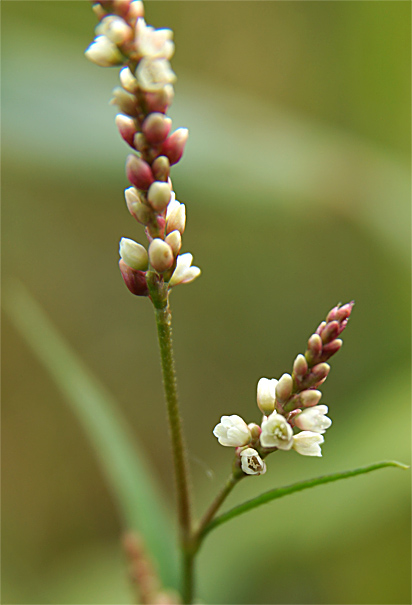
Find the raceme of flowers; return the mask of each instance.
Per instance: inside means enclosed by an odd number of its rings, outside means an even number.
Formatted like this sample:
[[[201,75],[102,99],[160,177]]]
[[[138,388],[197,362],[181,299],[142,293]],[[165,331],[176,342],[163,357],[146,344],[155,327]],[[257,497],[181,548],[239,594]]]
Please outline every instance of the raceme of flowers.
[[[126,205],[131,215],[144,227],[149,242],[148,249],[129,238],[122,238],[119,247],[120,260],[119,265],[125,284],[134,295],[149,296],[146,278],[148,271],[154,271],[171,288],[180,284],[190,283],[200,275],[200,268],[191,265],[193,257],[190,253],[180,254],[186,222],[186,207],[176,199],[170,176],[170,167],[181,160],[188,137],[188,129],[180,128],[171,133],[172,121],[166,114],[173,100],[176,77],[169,62],[174,52],[173,33],[171,29],[155,29],[145,23],[143,3],[139,0],[103,0],[94,4],[93,9],[100,22],[95,30],[96,37],[85,53],[87,58],[102,67],[122,66],[120,73],[120,86],[114,89],[112,103],[116,105],[120,112],[116,117],[116,124],[123,139],[133,150],[126,160],[126,175],[132,186],[125,190]]]
[[[301,455],[321,457],[321,445],[324,441],[323,435],[333,422],[328,416],[328,406],[319,403],[322,393],[318,389],[328,376],[331,367],[326,363],[342,346],[342,340],[338,338],[347,325],[354,303],[350,302],[342,306],[338,305],[331,310],[326,318],[308,340],[308,347],[304,355],[298,355],[294,361],[292,374],[285,374],[279,379],[260,378],[257,387],[257,404],[263,415],[261,424],[248,424],[238,415],[223,416],[212,432],[221,445],[236,448],[236,466],[248,475],[259,475],[266,472],[266,465],[263,459],[270,453],[277,450],[294,450]]]

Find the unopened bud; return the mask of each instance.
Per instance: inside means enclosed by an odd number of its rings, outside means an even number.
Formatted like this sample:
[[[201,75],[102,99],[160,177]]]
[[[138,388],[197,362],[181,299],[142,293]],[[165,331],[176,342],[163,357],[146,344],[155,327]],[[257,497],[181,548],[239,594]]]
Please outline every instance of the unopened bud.
[[[137,102],[135,96],[127,92],[121,87],[116,87],[113,91],[113,97],[109,104],[117,105],[121,113],[125,114],[132,117],[138,117],[138,111]]]
[[[115,119],[116,126],[117,126],[120,134],[125,141],[131,146],[133,146],[133,140],[136,133],[136,128],[134,120],[130,117],[122,114],[118,114]]]
[[[162,273],[171,268],[174,262],[174,257],[173,252],[170,246],[164,241],[159,238],[155,238],[150,244],[148,254],[149,252],[149,259],[152,266],[157,272]]]
[[[158,181],[154,181],[151,185],[148,191],[147,198],[150,204],[156,211],[161,212],[166,208],[170,200],[171,196],[171,188],[170,183]]]
[[[99,20],[99,21],[103,19],[106,15],[107,14],[101,5],[102,4],[94,4],[92,7],[92,9],[94,13]]]
[[[149,292],[146,281],[146,274],[142,271],[137,271],[128,266],[123,260],[119,260],[119,267],[124,281],[127,287],[132,294],[139,296],[148,296]]]
[[[177,230],[175,230],[169,234],[165,239],[165,241],[171,248],[175,257],[177,257],[177,256],[180,251],[182,243],[181,233]]]
[[[342,306],[338,305],[331,310],[328,315],[326,321],[331,321],[335,320],[341,322],[349,318],[351,314],[354,305],[354,301],[353,301]]]
[[[126,67],[121,70],[119,75],[121,84],[124,89],[128,92],[132,94],[136,93],[138,89],[138,84],[136,79],[133,75],[129,67]]]
[[[169,204],[167,211],[166,224],[166,232],[169,233],[177,229],[182,235],[185,229],[186,219],[186,211],[184,203],[180,203],[176,200],[172,200]]]
[[[276,386],[276,398],[278,402],[282,404],[288,400],[292,394],[293,388],[293,379],[289,374],[285,373],[279,380]]]
[[[144,135],[140,132],[136,132],[134,136],[133,143],[133,147],[139,152],[143,154],[147,149],[148,148],[148,144],[146,139]]]
[[[293,372],[295,376],[299,379],[304,377],[306,374],[308,370],[308,365],[304,355],[300,354],[296,357],[296,358],[293,365]]]
[[[128,11],[128,16],[130,20],[135,20],[139,18],[144,17],[144,6],[142,0],[134,0],[130,3]]]
[[[159,90],[155,92],[146,92],[145,97],[147,107],[150,112],[155,112],[166,113],[171,104],[173,100],[174,94],[174,89],[172,84],[166,84]]]
[[[154,112],[149,114],[142,124],[142,131],[146,137],[150,144],[156,145],[164,142],[168,135],[171,129],[172,121],[170,118],[159,112]]]
[[[154,176],[156,180],[161,181],[167,181],[169,177],[170,171],[170,162],[166,156],[160,156],[154,160],[152,164],[152,171]]]
[[[309,374],[305,378],[304,383],[307,387],[311,387],[318,386],[324,382],[329,374],[330,368],[329,364],[323,362],[313,366]]]
[[[116,45],[104,35],[98,35],[85,52],[85,56],[91,61],[100,66],[105,67],[120,65],[123,63],[123,57]]]
[[[150,222],[151,215],[152,213],[149,207],[142,202],[139,197],[137,191],[133,186],[125,190],[125,196],[127,207],[131,215],[141,224],[146,225]]]
[[[264,415],[268,416],[275,410],[276,398],[276,389],[278,382],[276,379],[268,379],[263,377],[258,381],[257,390],[257,404],[260,410]]]
[[[299,395],[300,404],[304,407],[311,407],[317,405],[323,395],[320,391],[312,389],[302,391]]]
[[[249,429],[251,434],[251,441],[256,443],[259,439],[262,430],[260,426],[258,424],[254,423],[249,423],[248,426]]]
[[[305,356],[309,364],[313,364],[320,356],[322,352],[322,340],[319,334],[312,334],[308,341],[308,349]]]
[[[326,325],[326,321],[322,321],[316,330],[315,333],[320,335],[323,330],[324,329]]]
[[[335,354],[339,351],[343,344],[343,341],[340,339],[336,339],[331,342],[323,347],[322,356],[322,360],[325,361]]]
[[[340,326],[339,322],[335,320],[328,323],[322,331],[320,335],[324,345],[329,343],[335,339],[340,333]]]
[[[166,139],[162,146],[161,151],[162,154],[167,156],[171,165],[177,163],[181,158],[183,154],[188,137],[188,129],[184,128],[179,128]]]
[[[143,246],[132,240],[127,238],[121,238],[120,243],[119,249],[119,253],[121,258],[128,266],[137,271],[145,271],[148,267],[148,255],[146,250]]]
[[[105,36],[113,43],[117,45],[121,45],[133,38],[133,29],[121,18],[114,15],[109,15],[104,17],[95,30],[97,34]]]
[[[143,191],[147,191],[154,180],[150,165],[140,158],[132,154],[128,156],[126,163],[126,174],[128,179],[134,186]]]

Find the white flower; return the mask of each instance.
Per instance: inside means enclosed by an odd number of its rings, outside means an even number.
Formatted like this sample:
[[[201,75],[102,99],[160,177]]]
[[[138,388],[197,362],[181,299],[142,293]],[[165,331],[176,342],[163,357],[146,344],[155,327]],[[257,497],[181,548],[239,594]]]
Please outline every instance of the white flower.
[[[309,456],[314,456],[321,457],[322,455],[320,446],[324,441],[323,436],[318,433],[309,431],[303,431],[293,436],[293,449],[302,455]]]
[[[328,408],[325,404],[304,409],[299,415],[295,416],[294,421],[297,427],[305,431],[310,431],[322,434],[331,426],[332,420],[325,415],[328,413]]]
[[[121,258],[128,266],[137,271],[145,271],[148,266],[148,254],[145,248],[141,245],[130,239],[126,238],[121,238],[120,243],[119,250],[119,254]]]
[[[119,76],[122,87],[128,92],[135,94],[137,90],[138,86],[137,80],[133,75],[129,67],[124,67],[120,72]]]
[[[172,191],[170,200],[167,208],[166,215],[166,231],[168,234],[174,230],[178,230],[182,235],[184,231],[186,223],[186,209],[185,204],[181,203],[176,200],[174,191]]]
[[[276,388],[278,381],[274,379],[261,378],[258,383],[257,388],[257,403],[259,408],[263,414],[268,415],[272,413],[275,409],[276,393]]]
[[[168,29],[155,29],[151,26],[148,26],[142,18],[139,18],[136,25],[136,47],[139,54],[143,56],[160,59],[170,59],[174,52],[174,43],[172,42],[173,34],[172,30]]]
[[[85,56],[91,61],[100,66],[106,67],[118,65],[122,64],[123,60],[122,55],[116,45],[104,35],[100,35],[94,40],[85,52]]]
[[[103,19],[95,29],[96,34],[105,36],[115,44],[120,45],[132,38],[133,32],[132,28],[121,18],[113,15],[109,15]]]
[[[266,473],[266,464],[261,458],[256,450],[251,448],[247,448],[241,452],[241,466],[242,470],[245,474],[254,475],[258,475]]]
[[[200,268],[191,265],[193,258],[192,253],[185,253],[177,257],[177,262],[175,270],[172,275],[168,285],[175,286],[181,284],[189,283],[198,277],[201,273]]]
[[[219,443],[224,446],[239,447],[247,445],[251,439],[251,432],[244,420],[237,415],[233,415],[229,416],[221,416],[221,422],[215,426],[213,433],[218,439]]]
[[[137,80],[142,89],[147,92],[156,92],[162,90],[166,85],[174,83],[177,78],[171,68],[170,63],[164,59],[153,59],[150,57],[144,57],[139,63],[136,73]]]
[[[283,416],[274,411],[273,413],[262,421],[262,432],[260,437],[260,441],[263,447],[269,447],[267,448],[277,447],[278,449],[287,450],[291,449],[293,442],[293,432],[292,428]]]

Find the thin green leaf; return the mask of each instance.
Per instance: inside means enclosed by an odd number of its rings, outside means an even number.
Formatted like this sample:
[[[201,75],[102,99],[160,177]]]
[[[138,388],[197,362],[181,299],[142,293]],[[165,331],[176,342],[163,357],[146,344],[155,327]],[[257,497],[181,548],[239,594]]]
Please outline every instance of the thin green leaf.
[[[116,504],[125,530],[136,530],[142,535],[149,550],[158,563],[161,577],[166,586],[177,586],[176,555],[171,520],[161,504],[164,500],[152,478],[153,472],[149,467],[115,401],[98,379],[90,373],[76,353],[71,349],[21,282],[16,282],[4,292],[4,307],[15,327],[50,374],[75,414],[93,447],[101,468]]]
[[[203,533],[203,537],[213,529],[235,517],[264,504],[285,496],[319,485],[344,479],[390,466],[405,469],[410,467],[395,461],[384,461],[364,467],[347,471],[339,472],[295,483],[291,485],[273,489],[266,492],[242,504],[237,506],[215,518],[210,524],[206,526]]]

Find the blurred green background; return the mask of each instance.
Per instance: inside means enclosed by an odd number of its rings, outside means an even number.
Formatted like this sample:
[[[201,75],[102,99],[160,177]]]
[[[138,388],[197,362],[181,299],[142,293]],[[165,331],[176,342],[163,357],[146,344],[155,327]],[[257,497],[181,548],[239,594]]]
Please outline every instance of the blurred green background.
[[[146,22],[175,30],[176,52],[172,65],[177,74],[176,97],[170,113],[175,127],[188,126],[191,133],[185,156],[172,175],[179,200],[187,203],[188,222],[183,251],[192,251],[204,275],[192,285],[177,288],[172,297],[180,393],[188,439],[197,512],[203,511],[230,470],[231,452],[219,446],[211,432],[221,414],[239,413],[250,422],[260,420],[254,397],[258,378],[290,371],[294,356],[305,349],[306,339],[335,303],[356,299],[356,308],[323,392],[333,420],[320,460],[281,452],[270,460],[267,475],[243,482],[228,502],[228,507],[275,486],[384,459],[410,460],[410,278],[409,255],[410,195],[410,2],[230,2],[150,1],[146,3]],[[3,279],[5,296],[11,279],[18,276],[87,365],[111,390],[164,490],[168,509],[174,509],[173,485],[152,308],[148,301],[132,297],[124,286],[117,268],[117,245],[121,235],[144,241],[143,230],[129,218],[123,198],[125,157],[128,151],[114,127],[115,109],[107,104],[118,73],[89,64],[82,54],[92,39],[95,19],[87,1],[2,1],[3,117]],[[3,604],[132,603],[119,542],[120,524],[111,496],[86,437],[61,393],[6,316],[3,326]],[[410,603],[410,472],[386,470],[295,495],[236,519],[209,536],[199,557],[198,596],[204,603],[397,604]]]

